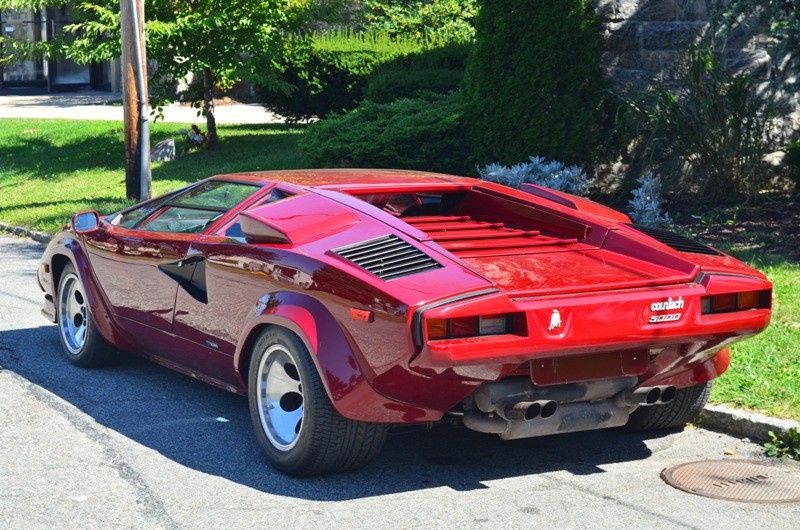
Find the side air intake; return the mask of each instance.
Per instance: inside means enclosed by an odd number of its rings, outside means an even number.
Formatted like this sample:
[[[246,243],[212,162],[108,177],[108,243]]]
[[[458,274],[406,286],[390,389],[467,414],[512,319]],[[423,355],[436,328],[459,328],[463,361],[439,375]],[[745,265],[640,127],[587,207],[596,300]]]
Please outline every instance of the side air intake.
[[[637,230],[653,238],[678,251],[683,252],[713,255],[722,255],[719,251],[683,236],[667,230],[639,225],[631,225]]]
[[[385,281],[426,271],[441,268],[441,264],[407,242],[394,235],[388,235],[355,244],[333,249],[332,252],[368,271]]]

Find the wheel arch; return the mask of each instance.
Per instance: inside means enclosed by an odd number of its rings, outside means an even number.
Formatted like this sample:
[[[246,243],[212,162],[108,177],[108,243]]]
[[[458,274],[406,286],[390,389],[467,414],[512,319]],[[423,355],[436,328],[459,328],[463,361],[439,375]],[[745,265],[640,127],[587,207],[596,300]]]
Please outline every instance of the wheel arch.
[[[112,318],[109,304],[105,298],[101,287],[96,281],[93,274],[90,261],[81,244],[72,237],[65,237],[53,247],[49,258],[52,287],[53,302],[57,306],[58,288],[65,269],[70,263],[74,268],[85,289],[86,298],[96,326],[102,337],[115,346],[128,351],[133,351],[131,345],[121,334]],[[56,310],[56,321],[58,318],[58,311]]]
[[[54,300],[57,293],[58,287],[60,283],[60,280],[64,270],[68,264],[74,264],[72,259],[63,254],[53,254],[51,261],[51,274],[52,284],[54,288]],[[56,318],[58,318],[58,312],[56,312]]]
[[[310,354],[328,396],[337,412],[346,418],[369,422],[400,423],[412,421],[430,421],[441,417],[441,412],[427,410],[391,400],[375,391],[369,383],[364,371],[371,369],[359,361],[360,353],[339,322],[321,302],[306,294],[293,292],[275,292],[263,296],[257,303],[244,327],[234,355],[234,367],[243,388],[247,388],[248,374],[254,343],[261,332],[271,326],[278,326],[293,332],[304,343]]]

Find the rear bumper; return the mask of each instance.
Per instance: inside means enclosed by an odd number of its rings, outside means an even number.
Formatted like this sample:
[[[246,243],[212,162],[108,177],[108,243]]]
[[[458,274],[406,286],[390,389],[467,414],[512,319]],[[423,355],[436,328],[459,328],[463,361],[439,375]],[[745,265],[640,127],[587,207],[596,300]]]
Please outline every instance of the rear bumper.
[[[499,293],[425,311],[421,317],[422,348],[411,364],[412,369],[446,371],[481,380],[498,380],[513,371],[528,370],[534,382],[541,386],[625,376],[638,376],[641,384],[672,384],[690,386],[717,376],[727,368],[727,345],[760,332],[769,324],[771,309],[757,309],[719,314],[701,314],[701,297],[714,294],[769,289],[772,284],[759,278],[710,274],[702,276],[697,282],[671,286],[592,293],[581,296],[547,296],[514,298]],[[524,313],[526,325],[525,334],[506,334],[454,339],[428,340],[424,322],[429,319],[449,319],[475,315],[489,315],[508,312]],[[722,350],[724,354],[716,361],[711,360]],[[661,315],[671,315],[668,321],[661,320]]]

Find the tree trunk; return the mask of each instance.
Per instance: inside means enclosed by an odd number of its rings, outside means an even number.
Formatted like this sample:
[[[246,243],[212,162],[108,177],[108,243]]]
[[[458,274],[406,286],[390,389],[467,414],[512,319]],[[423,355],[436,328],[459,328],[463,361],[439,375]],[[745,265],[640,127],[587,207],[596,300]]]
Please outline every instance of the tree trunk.
[[[126,197],[130,199],[143,200],[140,196],[141,162],[140,149],[150,147],[141,144],[141,122],[138,101],[138,95],[135,71],[135,54],[140,53],[143,57],[142,51],[136,49],[134,41],[132,12],[129,0],[120,0],[120,17],[122,48],[121,64],[122,68],[122,91],[123,95],[125,159],[125,171]],[[142,0],[137,0],[140,42],[144,43],[143,25],[144,13]],[[143,60],[143,75],[145,79],[145,92],[147,91],[146,84],[147,75],[145,62]],[[142,97],[147,98],[146,93]]]
[[[203,113],[206,118],[208,137],[208,148],[215,151],[219,146],[214,110],[213,93],[212,95],[213,83],[213,74],[210,68],[203,69],[203,86],[204,100]]]

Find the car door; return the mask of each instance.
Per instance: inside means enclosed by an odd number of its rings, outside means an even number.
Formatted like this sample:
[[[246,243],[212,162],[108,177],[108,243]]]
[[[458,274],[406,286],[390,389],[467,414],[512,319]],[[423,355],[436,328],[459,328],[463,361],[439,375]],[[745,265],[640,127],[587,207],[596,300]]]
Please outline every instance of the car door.
[[[278,261],[278,253],[271,253],[261,249],[256,255],[247,244],[236,217],[229,219],[213,234],[203,236],[194,241],[185,260],[193,265],[191,285],[178,289],[172,333],[186,341],[187,347],[199,352],[195,357],[195,369],[232,385],[238,384],[233,362],[233,356],[247,316],[263,294],[270,291],[270,280],[260,269],[254,268],[255,263],[265,259],[273,263]],[[254,201],[254,207],[286,197],[279,190],[271,189]]]
[[[87,249],[94,273],[122,326],[127,328],[134,324],[167,332],[171,332],[177,283],[158,268],[165,264],[180,262],[185,256],[189,246],[196,236],[192,234],[168,234],[132,229],[106,224],[103,229],[86,236]]]
[[[172,331],[176,296],[179,289],[191,289],[191,278],[198,261],[195,257],[187,259],[188,249],[207,227],[245,197],[255,192],[259,187],[211,180],[192,186],[125,212],[113,218],[87,240],[87,247],[95,274],[107,297],[119,322],[146,353],[165,358],[184,366],[192,365],[192,352],[173,336]]]

